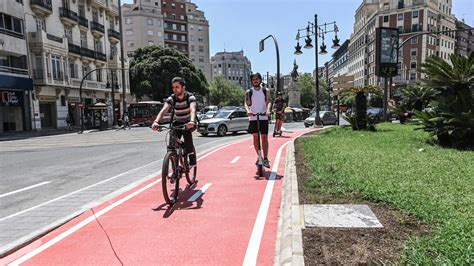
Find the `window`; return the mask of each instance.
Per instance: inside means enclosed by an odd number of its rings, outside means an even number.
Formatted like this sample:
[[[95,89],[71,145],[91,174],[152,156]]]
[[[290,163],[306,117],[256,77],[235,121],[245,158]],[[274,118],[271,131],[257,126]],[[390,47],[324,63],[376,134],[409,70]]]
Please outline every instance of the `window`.
[[[417,49],[411,49],[411,56],[416,56],[417,54]]]
[[[418,36],[411,39],[411,44],[417,44],[418,42]]]
[[[72,29],[69,29],[65,28],[64,31],[65,37],[67,38],[68,42],[69,43],[73,43],[72,33]]]
[[[203,42],[203,38],[201,37],[199,37],[198,40],[198,42]]]
[[[90,67],[88,66],[83,66],[83,77],[90,71]],[[85,79],[87,80],[91,80],[91,75],[87,75],[89,76]]]
[[[194,26],[192,24],[190,27],[190,30],[194,30]]]
[[[195,47],[196,46],[192,45],[190,46],[190,50],[194,52],[195,51]]]
[[[153,19],[151,18],[147,18],[147,25],[153,25]]]
[[[78,66],[73,63],[70,63],[69,67],[70,73],[70,77],[73,78],[78,78],[77,67]]]
[[[133,36],[133,30],[131,29],[127,29],[126,31],[126,35],[129,36]]]
[[[199,62],[204,62],[204,57],[203,56],[199,56]]]
[[[185,25],[181,25],[181,31],[186,31],[186,26]]]
[[[158,37],[162,37],[162,35],[161,31],[158,31],[157,34]]]
[[[181,20],[185,20],[185,19],[184,15],[181,15],[180,18]]]
[[[416,80],[416,73],[410,73],[410,80]]]
[[[416,69],[417,63],[415,62],[411,62],[410,67],[412,69]]]
[[[134,47],[134,41],[127,41],[127,46],[130,47]]]
[[[193,56],[195,55],[191,56],[191,59],[194,63],[195,61],[195,56]]]
[[[417,32],[419,30],[418,25],[419,24],[413,24],[412,27],[412,32]]]
[[[83,47],[87,47],[87,33],[83,31],[81,31],[80,34],[81,42],[81,46]]]
[[[148,40],[148,45],[154,45],[154,41],[152,40]]]
[[[171,7],[172,5],[172,9],[175,9],[176,7],[175,3],[172,3]]]
[[[398,26],[398,30],[401,35],[403,32],[403,26]]]
[[[389,17],[388,16],[384,16],[383,18],[383,22],[388,22],[389,21]]]
[[[157,22],[157,26],[161,26],[161,20],[159,19],[158,18],[156,24]]]
[[[154,36],[154,34],[153,30],[149,29],[147,31],[147,35],[150,36]]]
[[[190,39],[191,41],[195,41],[195,36],[191,35]]]
[[[163,26],[165,29],[168,28],[168,24],[169,23],[165,22],[164,21]]]
[[[199,52],[204,52],[204,46],[199,46]]]
[[[186,36],[185,35],[181,35],[181,41],[185,42],[186,40]]]
[[[102,76],[103,76],[102,74],[102,70],[97,70],[96,73],[96,79],[98,82],[102,82],[103,81]]]
[[[177,34],[173,34],[173,40],[177,41],[175,40],[179,39],[177,38]]]
[[[169,40],[169,34],[167,33],[165,33],[164,38],[165,40]]]
[[[46,24],[45,19],[41,18],[36,18],[36,21],[37,31],[46,31]]]
[[[58,80],[62,80],[61,65],[61,60],[60,56],[55,55],[51,55],[52,69],[53,79]]]
[[[405,14],[401,13],[399,15],[398,13],[398,18],[399,22],[401,20],[403,20],[404,16],[404,15]]]
[[[414,18],[418,18],[419,14],[419,11],[417,10],[412,12],[412,17]]]
[[[199,26],[198,29],[198,31],[202,32],[203,31],[203,27],[201,26]]]
[[[129,24],[127,25],[133,24],[133,18],[125,18],[125,24]]]
[[[177,25],[176,24],[172,24],[172,28],[173,30],[177,30]]]

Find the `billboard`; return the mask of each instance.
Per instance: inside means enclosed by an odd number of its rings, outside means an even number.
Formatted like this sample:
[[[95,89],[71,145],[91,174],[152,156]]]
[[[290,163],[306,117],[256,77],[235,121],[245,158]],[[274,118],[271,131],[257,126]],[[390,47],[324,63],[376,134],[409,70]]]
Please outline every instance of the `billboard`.
[[[399,33],[398,28],[391,28],[381,27],[377,28],[376,35],[376,75],[382,77],[393,77],[398,75],[398,70],[397,66],[398,62],[399,38]]]

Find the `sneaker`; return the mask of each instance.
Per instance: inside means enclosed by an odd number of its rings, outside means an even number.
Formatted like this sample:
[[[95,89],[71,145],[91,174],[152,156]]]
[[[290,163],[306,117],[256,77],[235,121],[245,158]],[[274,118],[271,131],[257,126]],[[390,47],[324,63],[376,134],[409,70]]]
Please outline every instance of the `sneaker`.
[[[269,158],[264,158],[263,163],[264,167],[269,168],[270,168],[270,163],[268,159]]]
[[[258,157],[255,163],[255,165],[258,165],[259,161]]]
[[[189,163],[190,167],[194,167],[196,164],[196,155],[194,154],[189,154]]]

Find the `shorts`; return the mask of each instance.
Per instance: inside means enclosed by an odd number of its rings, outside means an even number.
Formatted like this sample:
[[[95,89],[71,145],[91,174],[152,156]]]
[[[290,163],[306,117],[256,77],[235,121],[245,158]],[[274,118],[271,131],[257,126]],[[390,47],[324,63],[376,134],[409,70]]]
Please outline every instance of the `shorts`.
[[[277,119],[284,120],[285,115],[284,114],[283,112],[276,112],[275,117]]]
[[[261,120],[259,121],[260,129],[260,133],[266,135],[268,135],[268,120]],[[254,134],[258,133],[258,130],[257,121],[249,121],[249,133]]]

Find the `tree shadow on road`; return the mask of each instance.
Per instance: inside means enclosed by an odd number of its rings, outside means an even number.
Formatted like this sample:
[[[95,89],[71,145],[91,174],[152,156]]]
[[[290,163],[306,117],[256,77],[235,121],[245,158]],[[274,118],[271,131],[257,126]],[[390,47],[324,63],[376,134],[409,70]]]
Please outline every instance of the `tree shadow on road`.
[[[175,211],[180,210],[187,210],[200,209],[204,201],[203,198],[204,194],[200,195],[195,201],[187,201],[190,197],[200,190],[196,188],[197,186],[197,182],[193,183],[195,184],[185,186],[187,187],[183,190],[180,188],[177,201],[170,207],[166,202],[151,210],[158,212],[164,211],[163,218],[169,218]]]

